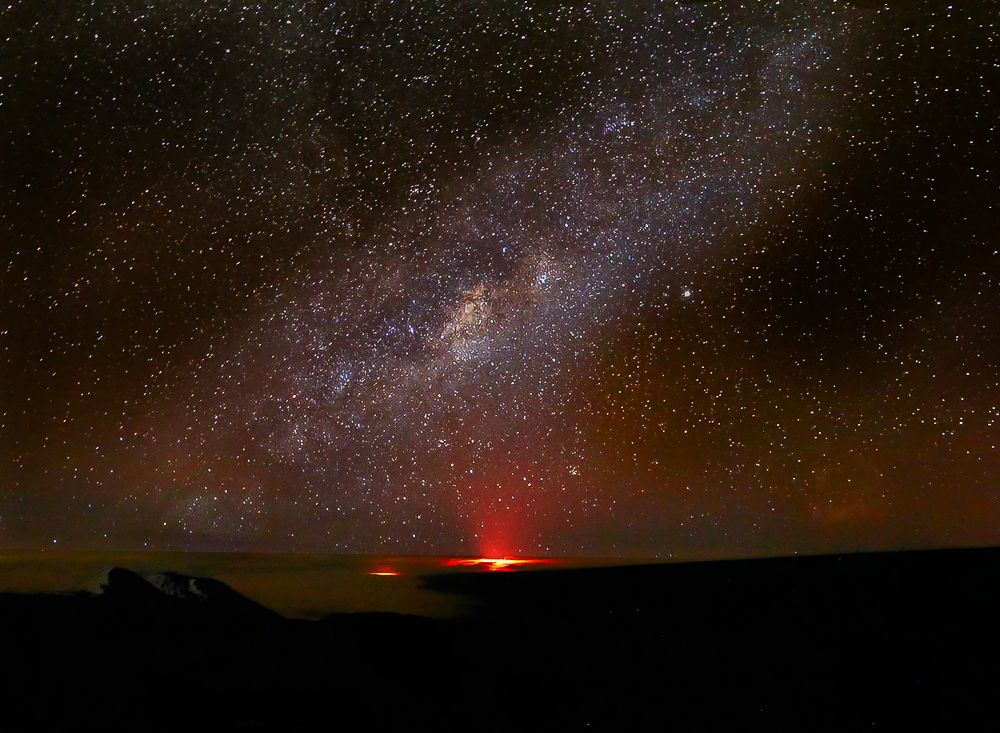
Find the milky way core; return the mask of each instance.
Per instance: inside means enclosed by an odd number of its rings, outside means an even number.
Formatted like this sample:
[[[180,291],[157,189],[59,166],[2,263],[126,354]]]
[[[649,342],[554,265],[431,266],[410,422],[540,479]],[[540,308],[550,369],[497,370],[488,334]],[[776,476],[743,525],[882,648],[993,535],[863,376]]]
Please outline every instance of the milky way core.
[[[0,543],[15,547],[282,550],[486,555],[733,556],[994,543],[998,536],[998,305],[997,14],[983,4],[742,3],[722,2],[353,3],[13,3],[0,11],[0,218],[5,234],[0,315],[3,414],[0,481]]]

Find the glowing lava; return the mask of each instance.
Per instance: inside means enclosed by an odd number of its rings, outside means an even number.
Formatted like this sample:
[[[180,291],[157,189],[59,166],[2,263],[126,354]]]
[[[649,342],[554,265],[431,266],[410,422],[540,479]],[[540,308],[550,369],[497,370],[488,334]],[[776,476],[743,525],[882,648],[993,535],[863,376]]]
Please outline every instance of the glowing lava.
[[[376,570],[368,573],[369,575],[382,576],[396,576],[400,574],[390,566],[386,565],[380,565]]]
[[[482,566],[487,570],[493,571],[502,570],[509,570],[521,565],[530,564],[542,564],[551,563],[552,560],[540,559],[502,557],[504,558],[455,558],[449,559],[442,564],[446,567],[450,567],[462,565]]]

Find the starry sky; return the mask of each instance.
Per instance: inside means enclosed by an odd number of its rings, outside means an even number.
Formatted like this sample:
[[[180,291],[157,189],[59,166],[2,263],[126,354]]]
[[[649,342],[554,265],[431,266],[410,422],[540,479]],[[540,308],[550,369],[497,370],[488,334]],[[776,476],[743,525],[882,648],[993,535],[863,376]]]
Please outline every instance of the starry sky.
[[[1000,537],[1000,122],[1000,13],[991,2],[735,2],[488,0],[297,2],[4,0],[0,7],[0,546],[7,548],[210,550],[699,558],[996,544]]]

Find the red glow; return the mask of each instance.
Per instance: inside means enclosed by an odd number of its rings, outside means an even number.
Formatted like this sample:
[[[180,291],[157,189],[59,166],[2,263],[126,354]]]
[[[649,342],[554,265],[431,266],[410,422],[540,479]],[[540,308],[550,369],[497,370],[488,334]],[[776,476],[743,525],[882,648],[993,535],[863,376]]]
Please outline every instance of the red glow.
[[[380,565],[376,570],[369,573],[369,575],[384,576],[396,576],[400,574],[390,566],[386,565]]]
[[[443,564],[446,568],[461,565],[482,566],[487,570],[493,571],[502,570],[511,570],[521,565],[530,564],[544,564],[552,562],[551,560],[526,558],[514,558],[509,556],[501,558],[454,558],[446,560]]]

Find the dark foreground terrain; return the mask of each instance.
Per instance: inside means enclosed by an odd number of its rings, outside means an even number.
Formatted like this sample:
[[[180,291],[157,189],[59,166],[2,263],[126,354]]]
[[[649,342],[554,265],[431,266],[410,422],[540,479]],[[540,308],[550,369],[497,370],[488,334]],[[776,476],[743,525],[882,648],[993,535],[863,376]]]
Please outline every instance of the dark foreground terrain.
[[[4,684],[0,688],[0,729],[33,731],[90,729],[139,731],[536,730],[995,730],[1000,719],[1000,549],[873,554],[566,570],[448,575],[427,578],[433,589],[472,596],[478,610],[470,617],[446,621],[391,614],[336,615],[321,621],[286,620],[215,581],[166,573],[148,580],[122,568],[110,571],[99,595],[0,595]]]

